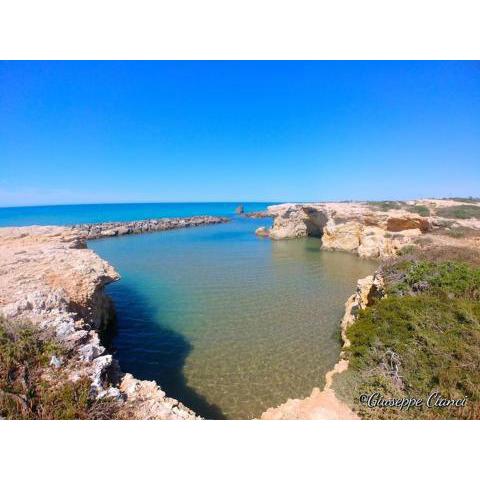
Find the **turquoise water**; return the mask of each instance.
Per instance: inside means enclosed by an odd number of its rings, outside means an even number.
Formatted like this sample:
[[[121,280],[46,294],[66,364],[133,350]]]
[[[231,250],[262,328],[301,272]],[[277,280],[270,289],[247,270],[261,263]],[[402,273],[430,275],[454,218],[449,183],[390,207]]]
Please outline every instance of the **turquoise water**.
[[[155,379],[169,395],[178,399],[206,418],[255,418],[268,408],[292,398],[307,396],[315,386],[323,387],[325,373],[337,362],[340,349],[339,329],[344,303],[353,290],[357,279],[372,272],[377,264],[349,254],[320,251],[321,241],[314,238],[274,242],[254,236],[255,228],[272,223],[270,219],[246,219],[232,214],[239,203],[158,203],[154,204],[122,204],[0,208],[0,226],[12,225],[51,224],[61,225],[199,215],[224,215],[230,217],[231,223],[187,229],[90,241],[88,245],[112,264],[122,276],[121,280],[106,287],[116,306],[117,318],[110,340],[111,347],[123,370],[143,379]],[[244,203],[246,211],[264,210],[268,203]]]
[[[16,207],[0,208],[0,226],[51,225],[68,225],[80,223],[96,223],[110,221],[128,221],[150,219],[166,217],[184,217],[198,215],[217,215],[221,216],[233,214],[239,203],[227,202],[223,203],[147,203],[113,204],[67,205],[50,206]],[[258,203],[250,202],[243,204],[247,212],[262,210],[273,203]]]
[[[350,254],[320,251],[321,240],[315,238],[274,242],[256,237],[253,233],[258,226],[268,224],[270,219],[246,219],[232,216],[232,223],[195,228],[90,241],[89,246],[118,269],[123,279],[106,287],[115,302],[117,318],[111,346],[123,369],[142,379],[155,379],[169,395],[178,399],[206,418],[257,418],[264,410],[292,398],[307,396],[315,386],[323,387],[325,373],[337,362],[340,349],[339,328],[345,301],[352,292],[357,279],[371,273],[376,265]]]

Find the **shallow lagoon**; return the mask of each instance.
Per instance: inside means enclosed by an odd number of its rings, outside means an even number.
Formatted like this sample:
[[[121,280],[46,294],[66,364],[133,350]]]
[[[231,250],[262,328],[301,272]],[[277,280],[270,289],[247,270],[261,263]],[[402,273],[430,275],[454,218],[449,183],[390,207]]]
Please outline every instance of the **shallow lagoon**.
[[[114,266],[122,276],[121,280],[107,287],[116,307],[117,319],[111,346],[123,369],[142,379],[155,379],[170,396],[178,399],[201,415],[210,418],[256,418],[266,409],[292,398],[307,396],[315,386],[323,387],[325,373],[337,362],[340,349],[339,329],[345,301],[354,289],[357,279],[373,272],[377,264],[346,253],[320,251],[321,240],[312,238],[277,242],[255,237],[254,232],[258,226],[268,224],[268,219],[253,220],[234,217],[232,222],[228,224],[90,241],[89,246]]]

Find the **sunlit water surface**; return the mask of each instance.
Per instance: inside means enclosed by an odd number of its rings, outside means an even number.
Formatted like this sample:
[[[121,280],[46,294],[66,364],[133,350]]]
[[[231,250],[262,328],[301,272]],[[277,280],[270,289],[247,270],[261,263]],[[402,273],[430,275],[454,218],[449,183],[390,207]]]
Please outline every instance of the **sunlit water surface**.
[[[251,220],[236,217],[228,224],[90,241],[90,246],[118,270],[123,278],[107,288],[116,305],[117,319],[112,346],[123,370],[143,379],[155,379],[170,396],[178,399],[201,415],[210,418],[251,418],[259,416],[264,410],[292,398],[307,396],[315,386],[323,387],[325,374],[337,361],[340,349],[339,327],[346,299],[353,291],[357,279],[373,272],[375,264],[350,254],[320,251],[321,240],[311,238],[285,241],[273,241],[257,238],[253,232],[258,226],[268,224],[268,219]]]

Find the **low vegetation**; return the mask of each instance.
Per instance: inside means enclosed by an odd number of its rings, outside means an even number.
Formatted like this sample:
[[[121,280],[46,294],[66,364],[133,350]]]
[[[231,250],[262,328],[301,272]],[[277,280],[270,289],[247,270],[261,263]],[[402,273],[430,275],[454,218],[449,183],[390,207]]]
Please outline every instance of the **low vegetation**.
[[[462,219],[469,219],[473,218],[480,219],[480,206],[474,205],[458,205],[454,206],[444,207],[437,209],[436,214],[441,217],[447,218]]]
[[[352,344],[346,353],[350,361],[349,376],[350,390],[354,395],[349,399],[363,418],[480,418],[480,267],[460,261],[428,260],[404,256],[383,266],[387,295],[359,313],[358,319],[346,332]],[[406,409],[389,407],[379,408],[370,408],[360,401],[360,395],[377,392],[385,398],[415,398],[424,399],[424,405]],[[467,398],[465,406],[428,408],[425,404],[426,398],[436,391],[444,398],[460,400]]]
[[[430,209],[427,206],[423,205],[413,205],[406,207],[409,212],[415,213],[423,217],[427,217],[431,215]]]
[[[453,200],[458,202],[469,203],[480,203],[480,198],[471,196],[469,197],[458,197],[444,198],[444,200]]]
[[[404,207],[406,203],[399,201],[371,201],[366,203],[368,204],[368,205],[373,207],[382,211],[387,211],[393,209],[400,209]]]
[[[52,358],[68,361],[69,354],[51,335],[27,323],[21,324],[9,322],[0,317],[0,417],[8,419],[106,419],[115,417],[116,405],[112,400],[96,400],[90,393],[90,379],[82,378],[74,382],[68,379],[66,368],[61,365],[50,365]]]

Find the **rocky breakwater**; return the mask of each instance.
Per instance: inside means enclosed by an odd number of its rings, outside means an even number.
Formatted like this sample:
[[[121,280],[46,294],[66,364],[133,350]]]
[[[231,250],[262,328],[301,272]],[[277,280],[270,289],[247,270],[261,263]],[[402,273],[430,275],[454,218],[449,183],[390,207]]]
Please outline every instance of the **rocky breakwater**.
[[[227,217],[207,216],[192,216],[194,217],[153,219],[127,222],[110,222],[72,225],[71,229],[76,231],[88,240],[123,235],[163,231],[174,229],[225,223],[229,221]]]
[[[116,362],[101,344],[98,332],[105,327],[112,315],[112,305],[104,290],[105,285],[120,278],[115,269],[86,247],[85,238],[77,230],[66,227],[36,227],[0,228],[0,315],[12,322],[28,321],[54,334],[57,340],[73,353],[68,358],[52,359],[55,365],[63,365],[72,381],[87,377],[91,382],[90,394],[98,398],[108,397],[117,402],[122,418],[187,419],[198,418],[193,412],[174,399],[170,399],[154,382],[140,381],[129,375],[122,374]]]
[[[317,387],[313,388],[311,395],[303,399],[289,399],[282,405],[270,408],[261,415],[261,419],[266,420],[294,419],[351,420],[359,419],[356,413],[344,402],[337,397],[333,388],[333,377],[344,372],[348,369],[349,362],[344,357],[343,349],[340,358],[333,368],[325,376],[325,387],[321,390]],[[384,295],[383,280],[379,272],[358,280],[356,291],[346,302],[344,315],[341,325],[341,332],[344,349],[351,345],[346,334],[347,328],[355,322],[359,311],[370,305],[375,299],[380,298]]]
[[[289,239],[310,236],[322,238],[322,247],[326,249],[346,251],[357,253],[360,257],[387,257],[393,255],[403,247],[411,243],[420,236],[430,231],[432,227],[431,219],[402,209],[393,210],[386,212],[380,211],[366,203],[320,203],[316,204],[283,204],[268,207],[268,212],[274,216],[274,222],[272,228],[268,231],[263,228],[257,232],[263,236],[267,235],[274,240]]]

